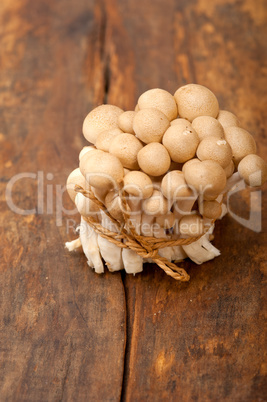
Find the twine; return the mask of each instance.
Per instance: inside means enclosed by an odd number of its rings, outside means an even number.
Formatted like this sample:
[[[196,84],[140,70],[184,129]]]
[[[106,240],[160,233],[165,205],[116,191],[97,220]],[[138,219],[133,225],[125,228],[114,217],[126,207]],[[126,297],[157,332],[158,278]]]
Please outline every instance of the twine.
[[[118,230],[118,232],[113,232],[104,227],[92,217],[83,217],[86,222],[94,229],[96,233],[110,242],[121,248],[127,248],[133,250],[140,256],[145,259],[150,258],[168,275],[177,280],[184,282],[189,281],[190,277],[184,269],[171,262],[158,254],[158,249],[176,246],[188,245],[196,241],[203,236],[203,234],[197,237],[193,237],[184,239],[180,238],[179,239],[171,240],[164,238],[157,238],[150,236],[145,236],[137,234],[134,227],[131,223],[130,216],[129,207],[126,201],[125,193],[121,190],[118,192],[122,202],[124,222],[123,223],[118,221],[112,217],[103,203],[97,199],[91,190],[84,190],[80,185],[75,185],[75,191],[82,194],[94,202],[109,218],[114,224]]]

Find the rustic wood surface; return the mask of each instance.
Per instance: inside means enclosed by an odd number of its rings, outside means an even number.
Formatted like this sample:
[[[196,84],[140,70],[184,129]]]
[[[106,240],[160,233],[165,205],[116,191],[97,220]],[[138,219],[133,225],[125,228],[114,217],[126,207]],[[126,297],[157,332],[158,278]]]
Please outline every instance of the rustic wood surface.
[[[82,121],[87,112],[97,104],[112,103],[127,109],[133,108],[140,93],[150,88],[161,87],[172,92],[189,81],[206,85],[216,93],[221,106],[237,114],[245,128],[253,133],[258,144],[258,153],[266,159],[267,87],[267,0],[215,0],[143,1],[129,0],[56,0],[2,0],[0,6],[0,96],[1,194],[0,237],[1,274],[0,401],[7,401],[249,401],[265,401],[267,396],[266,323],[266,237],[267,228],[266,197],[262,196],[262,232],[256,233],[243,227],[229,215],[216,226],[214,243],[222,252],[221,257],[200,266],[188,262],[184,264],[191,276],[190,284],[177,283],[153,265],[147,265],[142,273],[134,277],[123,273],[96,275],[88,267],[81,252],[69,254],[64,247],[64,242],[75,237],[70,218],[78,225],[78,216],[65,213],[60,223],[60,190],[70,171],[78,165],[78,152],[85,143],[81,133]],[[13,176],[25,172],[36,175],[16,182],[12,192],[14,204],[25,209],[38,208],[37,182],[44,174],[44,212],[40,208],[27,215],[19,215],[8,207],[5,194],[7,185]],[[245,191],[231,199],[231,209],[248,218],[250,195]],[[66,210],[73,207],[65,193],[62,201]]]

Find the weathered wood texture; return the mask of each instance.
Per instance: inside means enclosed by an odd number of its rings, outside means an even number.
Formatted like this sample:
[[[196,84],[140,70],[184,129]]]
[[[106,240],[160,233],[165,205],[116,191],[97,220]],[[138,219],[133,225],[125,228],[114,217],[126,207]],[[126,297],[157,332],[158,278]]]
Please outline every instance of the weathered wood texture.
[[[59,185],[64,183],[68,174],[78,163],[78,152],[85,142],[81,135],[82,120],[91,107],[104,102],[112,103],[127,109],[133,108],[140,93],[152,87],[161,87],[174,92],[177,87],[190,81],[208,85],[217,95],[221,106],[237,114],[245,127],[255,135],[260,156],[266,156],[267,85],[266,46],[267,2],[260,0],[256,4],[251,0],[184,1],[112,0],[98,1],[2,0],[0,7],[0,118],[1,162],[1,353],[0,400],[18,401],[94,400],[159,401],[254,401],[266,399],[266,338],[264,334],[266,303],[266,202],[263,196],[263,229],[259,234],[245,228],[229,216],[217,225],[214,244],[222,251],[222,256],[200,267],[186,262],[191,278],[190,284],[180,284],[167,277],[155,266],[147,266],[144,272],[136,277],[107,273],[100,277],[89,270],[81,253],[68,254],[62,245],[75,234],[66,232],[71,219],[78,220],[77,216],[64,215],[61,227],[55,209],[60,207]],[[13,213],[6,205],[5,192],[7,183],[16,173],[44,171],[44,212],[24,216]],[[22,208],[37,208],[37,179],[20,180],[14,187],[13,201]],[[233,211],[245,217],[249,209],[249,194],[245,192],[230,201]],[[64,196],[64,207],[71,209],[71,202]],[[50,183],[53,197],[49,197]]]

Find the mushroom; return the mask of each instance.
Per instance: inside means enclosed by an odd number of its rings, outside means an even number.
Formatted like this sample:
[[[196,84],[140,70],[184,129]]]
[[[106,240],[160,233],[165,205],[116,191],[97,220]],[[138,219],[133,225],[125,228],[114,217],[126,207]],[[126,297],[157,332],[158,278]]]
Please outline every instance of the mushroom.
[[[192,121],[192,126],[197,133],[200,141],[207,137],[214,136],[219,138],[222,139],[224,138],[224,132],[223,127],[219,121],[213,117],[209,116],[200,116],[196,118]]]
[[[164,177],[161,184],[161,190],[163,194],[167,199],[171,201],[175,201],[181,198],[182,197],[190,197],[192,194],[192,190],[190,189],[185,181],[184,175],[182,171],[177,170],[173,170],[173,171],[167,173]]]
[[[154,190],[152,196],[149,198],[143,201],[142,205],[144,213],[151,216],[155,217],[163,215],[166,215],[170,209],[169,207],[170,205],[167,200],[160,191],[156,190]]]
[[[222,126],[225,129],[229,127],[237,126],[238,128],[240,125],[240,123],[237,117],[232,113],[228,111],[224,110],[220,110],[218,115],[217,118],[218,121]]]
[[[203,220],[200,216],[195,214],[190,214],[192,215],[186,215],[181,218],[179,222],[179,228],[180,234],[184,237],[197,237],[203,234],[204,232],[204,225]]]
[[[161,144],[156,142],[152,142],[141,149],[138,153],[137,157],[138,163],[141,169],[146,173],[151,176],[160,176],[168,171],[169,167],[170,167],[171,161],[169,154],[165,147]]]
[[[185,180],[187,184],[195,188],[197,192],[207,200],[211,200],[216,199],[219,194],[224,190],[226,183],[226,176],[225,172],[221,166],[215,161],[209,160],[203,161],[196,161],[188,165],[184,170]]]
[[[154,108],[160,110],[170,121],[176,118],[178,113],[176,103],[174,97],[167,91],[159,88],[155,88],[145,92],[139,97],[138,101],[138,105],[140,110],[150,108]]]
[[[78,185],[84,188],[85,189],[87,189],[88,185],[87,185],[84,177],[81,172],[79,168],[76,168],[70,173],[67,179],[66,186],[68,193],[73,202],[75,202],[75,198],[77,194],[77,193],[75,190],[75,185]]]
[[[218,101],[215,95],[207,88],[203,86],[196,84],[188,84],[181,87],[175,92],[174,97],[178,106],[178,112],[179,116],[188,120],[192,122],[196,117],[201,116],[211,116],[216,118],[219,112],[219,106]]]
[[[100,210],[98,206],[95,202],[81,194],[82,193],[77,193],[77,194],[75,198],[75,204],[78,211],[83,217],[89,217],[93,216],[98,222]]]
[[[116,191],[112,190],[111,190],[106,195],[104,203],[108,211],[113,218],[120,222],[124,222],[123,212],[123,208],[120,196],[119,195]]]
[[[72,240],[74,241],[67,242],[66,241],[65,246],[68,250],[70,252],[82,246],[81,242],[80,237],[79,238]]]
[[[83,133],[85,138],[91,143],[95,144],[98,135],[103,131],[118,128],[118,119],[119,115],[123,113],[123,110],[115,106],[111,105],[100,105],[91,111],[86,117],[83,124]]]
[[[259,156],[254,154],[251,154],[246,156],[239,162],[238,167],[238,171],[240,175],[245,181],[249,186],[255,187],[263,185],[267,179],[267,165],[265,161]]]
[[[231,147],[233,154],[233,160],[236,165],[246,156],[250,154],[256,154],[256,145],[255,141],[253,137],[250,133],[239,127],[232,127],[227,127],[225,130],[225,138]]]
[[[104,272],[104,268],[101,256],[99,250],[99,248],[97,238],[98,236],[94,230],[87,223],[81,215],[80,236],[80,238],[83,250],[87,258],[89,266],[95,269],[95,272],[100,274]]]
[[[114,128],[116,129],[108,130],[104,131],[100,133],[97,137],[95,144],[97,149],[104,151],[109,152],[110,145],[114,138],[123,132],[118,128]]]
[[[188,257],[194,262],[199,265],[216,257],[220,255],[220,251],[216,248],[210,243],[209,238],[214,228],[214,224],[209,230],[208,232],[204,234],[201,238],[191,244],[182,246],[183,249]]]
[[[129,194],[133,196],[138,197],[141,199],[145,199],[151,197],[151,196],[153,192],[153,185],[152,181],[148,175],[142,172],[138,171],[131,171],[124,176],[124,190]]]
[[[184,119],[179,119],[179,124],[178,122],[174,125],[169,127],[166,131],[163,137],[162,142],[168,151],[170,155],[172,160],[175,162],[183,163],[190,159],[194,157],[199,141],[197,134],[188,121]]]
[[[79,162],[83,156],[88,152],[94,151],[97,150],[95,146],[91,145],[93,146],[87,146],[83,147],[79,154]]]
[[[223,139],[219,139],[218,137],[214,136],[210,136],[203,139],[200,143],[198,147],[196,152],[197,156],[201,161],[206,160],[213,160],[217,162],[224,168],[225,168],[231,163],[232,159],[232,150],[230,146],[227,141]]]
[[[175,220],[175,215],[170,211],[168,211],[167,214],[161,215],[157,217],[156,218],[156,223],[160,225],[164,230],[170,229],[174,226]]]
[[[110,272],[118,271],[124,268],[122,257],[122,250],[120,247],[98,234],[98,242],[100,253],[105,261],[108,268]],[[117,233],[118,231],[116,226],[105,213],[101,209],[101,216],[102,218],[101,225],[105,228],[112,232]]]
[[[107,191],[113,187],[117,187],[122,181],[124,174],[123,167],[119,159],[115,156],[105,152],[99,150],[92,153],[92,155],[84,155],[80,162],[80,168],[87,181],[91,186],[101,190],[107,190]]]
[[[126,133],[122,133],[114,138],[110,145],[109,152],[118,158],[124,167],[137,170],[140,168],[137,161],[137,154],[143,147],[142,143],[134,135]]]
[[[170,124],[168,119],[161,111],[154,108],[147,108],[149,109],[144,109],[137,112],[134,118],[133,123],[133,129],[136,134],[136,137],[146,144],[154,142],[161,142],[162,137],[164,133]]]
[[[221,205],[218,201],[214,200],[211,201],[202,201],[204,202],[199,205],[199,211],[202,215],[204,217],[209,219],[214,220],[218,219],[221,215],[222,213],[222,209]]]
[[[224,169],[226,176],[227,179],[232,176],[233,172],[234,174],[235,166],[233,161],[232,159],[228,166],[227,165]]]
[[[120,129],[126,133],[135,134],[135,133],[133,129],[133,120],[136,114],[136,112],[134,111],[127,111],[119,115],[118,120],[118,125]]]

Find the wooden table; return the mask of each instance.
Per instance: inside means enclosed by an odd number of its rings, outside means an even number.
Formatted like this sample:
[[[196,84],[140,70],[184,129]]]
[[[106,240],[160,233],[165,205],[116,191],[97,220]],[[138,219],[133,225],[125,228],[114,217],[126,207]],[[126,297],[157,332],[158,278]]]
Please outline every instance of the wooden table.
[[[160,87],[173,92],[184,83],[195,82],[208,86],[217,94],[222,109],[230,110],[238,115],[244,128],[252,132],[258,144],[258,153],[266,158],[267,86],[266,44],[267,0],[242,0],[191,1],[81,0],[0,0],[0,124],[1,156],[1,352],[0,401],[184,401],[267,401],[266,376],[267,372],[265,324],[266,302],[266,198],[262,197],[262,233],[257,233],[241,225],[229,215],[216,225],[214,244],[222,251],[221,257],[200,266],[187,262],[183,265],[191,275],[191,283],[177,283],[154,265],[146,266],[143,273],[135,277],[122,273],[97,275],[88,268],[84,255],[79,252],[70,254],[64,247],[64,242],[74,238],[71,219],[78,225],[78,215],[60,217],[61,188],[71,170],[78,166],[78,152],[86,143],[81,133],[81,126],[86,113],[98,104],[107,103],[115,104],[127,110],[133,109],[140,94],[149,88]],[[245,191],[231,199],[232,210],[247,218],[250,199],[249,193]],[[14,175],[17,180],[14,184],[8,206],[5,197],[5,191]],[[67,210],[73,206],[65,193],[62,202]],[[15,207],[31,210],[26,216],[14,212]]]

